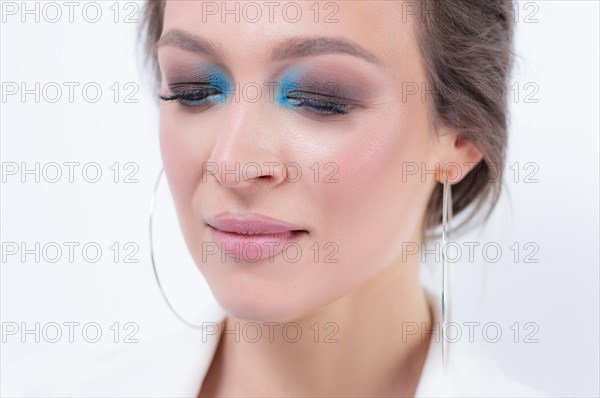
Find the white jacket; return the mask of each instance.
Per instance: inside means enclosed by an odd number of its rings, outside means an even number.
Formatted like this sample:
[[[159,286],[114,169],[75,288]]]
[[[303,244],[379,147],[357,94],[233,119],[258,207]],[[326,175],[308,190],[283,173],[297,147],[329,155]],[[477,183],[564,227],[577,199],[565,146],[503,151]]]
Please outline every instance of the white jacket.
[[[202,331],[183,326],[155,339],[107,350],[97,358],[90,358],[85,362],[77,365],[70,377],[53,377],[51,368],[47,373],[47,380],[42,380],[34,375],[33,380],[24,368],[18,375],[9,376],[5,373],[2,381],[9,383],[3,387],[3,395],[20,396],[129,397],[196,397],[213,357],[219,339],[218,335],[203,336]],[[448,371],[444,374],[441,361],[441,342],[432,339],[416,393],[417,397],[515,396],[521,397],[548,396],[512,379],[502,372],[486,353],[472,344],[452,344],[449,348]],[[219,322],[226,315],[220,307],[213,304],[203,318]],[[438,299],[433,294],[426,293],[434,309],[435,322],[439,322]]]

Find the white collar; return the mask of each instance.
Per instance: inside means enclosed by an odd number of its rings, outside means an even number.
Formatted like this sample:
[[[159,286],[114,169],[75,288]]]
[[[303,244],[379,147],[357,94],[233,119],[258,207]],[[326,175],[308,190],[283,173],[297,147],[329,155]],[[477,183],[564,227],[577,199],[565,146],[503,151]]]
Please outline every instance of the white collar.
[[[104,396],[152,397],[157,396],[184,397],[196,397],[213,358],[219,341],[219,334],[204,336],[202,331],[181,325],[177,328],[152,339],[129,345],[122,345],[106,351],[96,358],[85,358],[77,363],[71,363],[72,370],[43,369],[46,380],[41,379],[35,371],[31,373],[25,368],[15,369],[13,381],[12,386],[3,392],[12,395],[79,396],[89,395]],[[441,358],[441,340],[432,338],[415,397],[455,396],[547,396],[506,376],[484,352],[470,343],[450,344],[448,351],[448,371],[444,374]],[[218,323],[225,319],[225,313],[214,301],[201,316],[204,321]],[[440,321],[437,297],[425,290],[434,315],[434,322]],[[31,361],[24,361],[31,366]]]

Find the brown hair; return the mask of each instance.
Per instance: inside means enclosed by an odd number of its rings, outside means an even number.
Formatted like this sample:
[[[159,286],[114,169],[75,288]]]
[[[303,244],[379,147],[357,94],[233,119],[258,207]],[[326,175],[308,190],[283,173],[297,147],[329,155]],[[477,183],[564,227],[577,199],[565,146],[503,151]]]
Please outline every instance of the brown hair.
[[[457,215],[471,205],[471,209],[458,227],[462,227],[475,216],[485,204],[490,203],[484,219],[489,217],[500,195],[505,160],[508,135],[507,127],[508,123],[507,91],[513,59],[513,37],[512,0],[420,0],[407,3],[417,6],[414,18],[417,39],[427,77],[427,87],[435,92],[430,111],[432,125],[436,128],[442,126],[455,129],[477,147],[483,155],[483,159],[459,182],[452,186],[453,214]],[[162,33],[165,0],[149,0],[145,3],[143,20],[140,32],[144,37],[146,54],[151,63],[158,82],[160,78],[154,47]],[[442,184],[437,184],[429,201],[423,225],[423,232],[438,226],[442,220]]]

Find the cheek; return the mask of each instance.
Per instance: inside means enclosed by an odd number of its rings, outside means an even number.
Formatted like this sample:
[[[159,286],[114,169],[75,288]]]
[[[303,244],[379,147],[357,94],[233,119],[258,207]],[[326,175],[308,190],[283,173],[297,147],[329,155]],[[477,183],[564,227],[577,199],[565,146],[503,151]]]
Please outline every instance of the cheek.
[[[207,143],[201,138],[206,136],[206,130],[200,130],[194,121],[193,117],[181,116],[171,109],[167,110],[171,105],[161,104],[160,115],[160,147],[163,165],[165,173],[175,205],[181,226],[186,237],[190,237],[197,223],[196,216],[193,212],[193,199],[197,184],[201,180],[202,166],[206,159]]]
[[[179,124],[176,119],[168,113],[161,104],[160,121],[160,148],[164,170],[174,198],[178,206],[185,197],[189,197],[190,182],[193,178],[194,169],[191,164],[191,158],[184,145],[183,133],[180,128]]]
[[[377,117],[364,118],[356,129],[352,130],[347,137],[342,137],[324,156],[322,163],[330,161],[337,165],[338,171],[333,177],[339,181],[331,184],[321,183],[312,192],[320,206],[322,234],[318,239],[330,240],[334,239],[339,247],[340,262],[345,264],[345,274],[349,277],[374,273],[401,255],[402,243],[416,240],[429,195],[432,181],[423,182],[420,178],[409,178],[405,175],[407,164],[419,164],[427,160],[429,148],[425,115],[417,108],[394,112],[378,113]]]

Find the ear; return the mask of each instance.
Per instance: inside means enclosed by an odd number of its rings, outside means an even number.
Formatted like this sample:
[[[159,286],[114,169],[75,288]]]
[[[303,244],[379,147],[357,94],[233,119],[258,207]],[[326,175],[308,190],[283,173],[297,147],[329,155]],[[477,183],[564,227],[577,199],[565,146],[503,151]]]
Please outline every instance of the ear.
[[[442,159],[436,166],[436,181],[443,183],[446,178],[450,184],[455,184],[462,180],[483,158],[481,151],[469,140],[455,130],[449,130],[440,141],[442,148]]]

